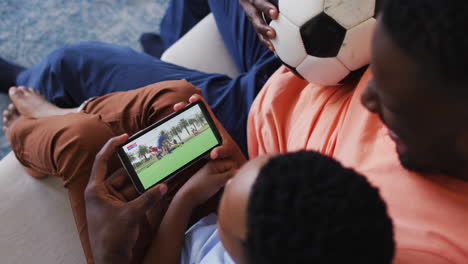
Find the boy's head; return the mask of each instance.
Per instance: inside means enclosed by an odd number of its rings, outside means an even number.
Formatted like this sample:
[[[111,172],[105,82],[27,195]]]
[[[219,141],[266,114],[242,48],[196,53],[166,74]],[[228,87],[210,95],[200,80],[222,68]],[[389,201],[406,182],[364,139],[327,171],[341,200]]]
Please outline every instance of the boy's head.
[[[386,0],[380,13],[372,44],[371,68],[373,72],[373,79],[369,84],[362,96],[362,102],[371,111],[377,113],[390,130],[390,135],[395,142],[402,165],[408,169],[423,172],[445,173],[450,175],[468,179],[468,125],[465,121],[468,117],[468,52],[468,38],[465,33],[468,26],[468,0]]]
[[[349,262],[365,264],[380,264],[391,263],[394,251],[393,228],[385,204],[380,197],[378,190],[371,186],[364,177],[349,169],[344,168],[334,160],[314,152],[300,152],[274,156],[263,156],[248,162],[238,172],[226,186],[219,210],[218,230],[224,246],[234,260],[238,263],[272,264],[277,263],[342,263]]]

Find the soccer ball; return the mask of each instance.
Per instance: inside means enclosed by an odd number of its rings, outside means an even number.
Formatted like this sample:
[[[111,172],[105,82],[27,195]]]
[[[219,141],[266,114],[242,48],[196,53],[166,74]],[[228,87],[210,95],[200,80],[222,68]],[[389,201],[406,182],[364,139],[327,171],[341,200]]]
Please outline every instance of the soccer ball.
[[[279,17],[275,20],[269,20],[264,16],[266,22],[276,30],[277,37],[271,41],[275,48],[275,52],[282,62],[302,78],[312,83],[323,85],[336,85],[343,81],[352,73],[369,64],[371,51],[371,38],[376,22],[375,16],[380,0],[270,0],[279,8]]]

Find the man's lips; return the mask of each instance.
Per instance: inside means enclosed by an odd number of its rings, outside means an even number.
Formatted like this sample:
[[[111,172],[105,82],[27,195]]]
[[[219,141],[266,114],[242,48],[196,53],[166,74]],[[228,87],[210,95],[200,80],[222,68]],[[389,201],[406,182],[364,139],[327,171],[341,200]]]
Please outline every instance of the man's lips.
[[[391,130],[389,130],[388,134],[390,138],[394,141],[397,147],[397,151],[400,153],[406,152],[408,149],[407,145],[403,142],[400,136],[398,136],[398,134]]]
[[[389,129],[388,132],[389,136],[393,141],[397,142],[401,141],[400,137],[393,131]]]
[[[383,119],[381,114],[379,114],[379,117],[382,122],[386,127],[388,130],[388,134],[391,139],[398,145],[403,145],[406,149],[406,144],[404,144],[402,140],[398,134],[389,127],[386,123],[384,119]]]

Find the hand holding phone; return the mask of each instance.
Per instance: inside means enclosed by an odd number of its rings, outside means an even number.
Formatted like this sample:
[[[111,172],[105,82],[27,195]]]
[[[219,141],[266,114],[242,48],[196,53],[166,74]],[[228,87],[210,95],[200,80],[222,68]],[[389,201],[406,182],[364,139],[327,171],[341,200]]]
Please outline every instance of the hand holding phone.
[[[157,184],[166,181],[186,168],[207,154],[213,149],[221,145],[222,139],[206,107],[201,100],[192,104],[188,105],[181,110],[171,115],[130,137],[128,141],[121,145],[118,150],[119,156],[135,186],[139,192],[143,192]]]
[[[199,170],[185,183],[176,194],[191,202],[193,207],[199,206],[215,195],[226,183],[234,174],[237,168],[235,162],[231,160],[211,160]]]
[[[86,212],[89,234],[89,239],[91,246],[94,259],[97,263],[102,263],[104,259],[112,263],[123,262],[131,262],[132,250],[135,246],[142,221],[152,209],[157,202],[163,197],[167,190],[167,186],[163,185],[154,188],[150,191],[131,201],[127,201],[115,195],[109,186],[109,180],[119,172],[110,173],[108,163],[118,146],[128,138],[127,134],[112,138],[108,141],[97,155],[95,160],[89,181],[84,193]]]
[[[215,148],[211,151],[210,156],[212,160],[219,159],[230,159],[236,162],[238,168],[242,166],[247,160],[237,144],[219,121],[218,121],[211,108],[207,107],[208,112],[212,117],[213,121],[216,126],[223,141],[222,145]],[[194,94],[189,98],[189,102],[180,102],[174,105],[174,109],[176,112],[181,110],[189,103],[194,103],[200,101],[207,105],[206,100],[199,94]]]

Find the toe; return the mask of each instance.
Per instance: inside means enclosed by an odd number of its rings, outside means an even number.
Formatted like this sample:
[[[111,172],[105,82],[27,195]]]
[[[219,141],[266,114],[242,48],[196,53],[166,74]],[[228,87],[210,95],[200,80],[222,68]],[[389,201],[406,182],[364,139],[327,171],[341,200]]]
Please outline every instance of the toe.
[[[8,127],[11,119],[11,115],[9,114],[5,115],[4,113],[3,117],[2,122],[3,120],[3,125],[6,127]]]
[[[12,114],[18,114],[19,116],[19,112],[18,110],[14,104],[9,104],[8,108],[9,112],[10,110]]]
[[[28,88],[24,86],[22,86],[18,87],[19,90],[23,92],[23,94],[29,94],[30,92],[29,88]]]
[[[7,108],[8,110],[13,112],[14,111],[16,110],[16,106],[15,108],[14,104],[9,104]]]
[[[10,96],[15,94],[18,90],[18,88],[16,87],[10,87],[9,90],[9,94]]]
[[[13,87],[15,88],[10,88],[9,93],[11,99],[14,99],[20,97],[24,95],[24,89],[21,89],[21,87]]]
[[[19,86],[18,88],[18,92],[21,92],[19,93],[24,94],[28,92],[28,89],[24,86]]]
[[[37,94],[39,94],[39,93],[36,89],[32,88],[26,88],[30,91],[29,92]]]

